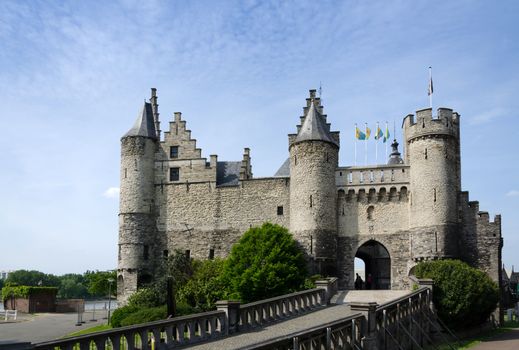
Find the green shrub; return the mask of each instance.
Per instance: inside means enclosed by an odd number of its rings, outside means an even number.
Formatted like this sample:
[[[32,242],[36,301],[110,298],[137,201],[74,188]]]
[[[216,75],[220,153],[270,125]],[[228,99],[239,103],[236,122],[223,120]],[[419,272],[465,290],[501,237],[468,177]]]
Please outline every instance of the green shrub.
[[[122,307],[121,307],[114,310],[111,316],[110,323],[114,328],[122,326],[121,321],[133,313],[139,310],[138,308],[134,306],[127,305]]]
[[[224,264],[223,280],[228,286],[230,291],[227,296],[231,298],[236,298],[245,303],[280,295],[303,289],[306,276],[306,264],[302,253],[296,243],[286,228],[270,223],[266,223],[259,227],[254,227],[248,230],[232,248],[231,252]]]
[[[220,259],[212,260],[193,260],[193,274],[189,280],[181,287],[177,291],[178,302],[188,304],[197,312],[209,311],[215,308],[215,302],[222,299],[225,294],[225,285],[221,278],[221,274],[223,270],[224,260]]]
[[[128,298],[128,305],[133,306],[137,308],[151,308],[159,306],[165,304],[161,297],[161,295],[157,289],[158,288],[146,287],[147,288],[142,288],[138,290]]]
[[[121,326],[126,326],[143,323],[155,321],[167,318],[167,310],[166,306],[158,306],[160,307],[146,308],[138,309],[138,310],[130,314],[124,318],[120,322]]]
[[[496,308],[499,296],[497,284],[492,281],[488,275],[481,271],[471,267],[465,263],[457,260],[439,260],[435,261],[422,262],[415,267],[415,273],[418,278],[431,278],[433,281],[433,300],[438,312],[438,316],[451,327],[456,328],[464,328],[480,324],[486,321],[494,309]]]

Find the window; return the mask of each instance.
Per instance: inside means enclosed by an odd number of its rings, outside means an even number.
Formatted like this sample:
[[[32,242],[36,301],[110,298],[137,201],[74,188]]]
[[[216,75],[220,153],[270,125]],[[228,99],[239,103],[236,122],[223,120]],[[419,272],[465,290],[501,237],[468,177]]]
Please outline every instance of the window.
[[[179,168],[170,168],[170,181],[179,181]]]
[[[187,259],[190,259],[190,250],[185,250],[185,255]]]
[[[163,256],[164,258],[168,258],[168,254],[169,254],[168,250],[163,250]]]
[[[171,146],[170,149],[170,158],[178,158],[178,146]]]
[[[144,260],[148,260],[149,258],[149,247],[148,245],[144,245],[143,250],[143,256]]]
[[[278,206],[277,209],[277,215],[283,215],[283,206]]]
[[[209,252],[209,258],[210,260],[214,259],[214,249],[210,249]]]
[[[369,206],[367,210],[367,218],[368,220],[372,220],[373,219],[374,207],[375,206]]]

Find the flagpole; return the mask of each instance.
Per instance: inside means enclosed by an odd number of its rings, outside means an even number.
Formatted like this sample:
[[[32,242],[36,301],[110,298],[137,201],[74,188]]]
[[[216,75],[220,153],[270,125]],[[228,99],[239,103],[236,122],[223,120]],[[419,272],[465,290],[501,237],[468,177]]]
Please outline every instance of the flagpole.
[[[367,167],[368,163],[368,154],[367,149],[368,151],[367,144],[368,139],[367,130],[367,123],[365,123],[365,127],[366,135],[364,142],[365,140],[365,164]]]
[[[378,164],[378,148],[379,132],[378,134],[379,128],[379,122],[377,122],[376,131],[375,130],[376,136],[375,134],[376,138],[376,143],[375,141],[376,148],[375,146],[376,150],[376,164]]]
[[[357,137],[357,125],[355,122],[354,139],[354,166],[356,166],[357,150],[357,143],[356,145]]]
[[[385,146],[385,160],[387,163],[388,155],[388,140],[386,139]],[[384,130],[385,136],[384,135],[385,139],[387,134],[388,127],[388,123],[386,120],[386,127],[385,132]]]
[[[428,92],[429,96],[430,107],[432,110],[432,99],[433,91],[432,74],[432,68],[430,65],[429,70],[429,78],[430,76],[429,84],[429,88]]]

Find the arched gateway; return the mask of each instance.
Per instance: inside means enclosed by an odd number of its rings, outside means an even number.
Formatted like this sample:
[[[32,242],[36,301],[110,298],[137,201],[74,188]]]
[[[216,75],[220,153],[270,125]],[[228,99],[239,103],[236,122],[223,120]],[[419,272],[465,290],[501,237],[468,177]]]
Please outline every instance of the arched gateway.
[[[391,259],[388,250],[383,245],[378,242],[373,240],[369,240],[358,248],[355,257],[364,261],[365,269],[365,288],[370,289],[391,289]],[[371,284],[370,281],[370,277],[371,275]]]

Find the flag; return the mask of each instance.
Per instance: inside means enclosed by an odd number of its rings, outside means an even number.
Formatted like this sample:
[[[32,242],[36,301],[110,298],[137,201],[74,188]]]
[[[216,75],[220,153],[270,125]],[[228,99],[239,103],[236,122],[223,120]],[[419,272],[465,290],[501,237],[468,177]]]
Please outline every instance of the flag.
[[[374,137],[375,140],[377,140],[381,139],[384,135],[384,134],[378,125],[377,124],[377,128],[376,133]]]
[[[365,139],[368,140],[371,134],[371,130],[366,124],[366,130]]]
[[[390,135],[387,123],[386,122],[386,127],[383,140],[384,144],[388,139],[389,141]]]
[[[430,77],[428,89],[428,96],[431,96],[433,93],[433,85],[432,74],[430,74]]]
[[[361,131],[361,130],[357,128],[359,127],[355,127],[356,131],[355,129],[355,135],[356,139],[361,140],[366,140],[366,134]]]

